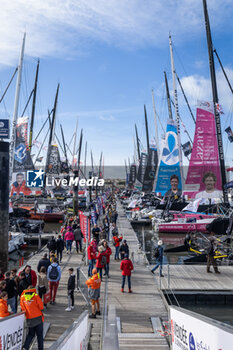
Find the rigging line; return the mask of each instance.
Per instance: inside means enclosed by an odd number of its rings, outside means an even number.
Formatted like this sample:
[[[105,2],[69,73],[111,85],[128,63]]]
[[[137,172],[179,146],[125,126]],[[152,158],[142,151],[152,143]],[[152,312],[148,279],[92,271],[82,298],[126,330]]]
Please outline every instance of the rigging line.
[[[31,92],[26,104],[26,105],[22,113],[21,118],[23,117],[26,110],[30,101],[34,91],[34,88]]]
[[[179,78],[177,74],[176,72],[176,74],[177,80],[181,89],[183,95],[186,102],[188,108],[190,112],[192,118],[195,124],[196,124],[195,118],[192,111],[189,103],[185,93],[183,87]]]
[[[213,52],[214,52],[217,58],[223,73],[230,89],[232,94],[233,94],[233,89],[229,80],[226,73],[221,61],[217,52],[215,48],[214,48]]]
[[[65,155],[64,149],[63,148],[58,137],[54,131],[54,133],[60,147],[61,148],[64,155]]]
[[[53,112],[53,108],[49,113],[49,114],[42,126],[36,137],[34,141],[37,140],[37,139],[42,131],[44,127],[49,119],[52,112]]]
[[[46,140],[49,132],[50,130],[50,128],[48,128],[46,135],[42,143],[39,151],[35,159],[34,166],[36,162],[39,157],[40,154]]]
[[[68,144],[66,143],[67,148],[71,155],[72,156],[73,155]]]
[[[184,127],[184,131],[187,135],[192,145],[193,145],[193,142],[188,131],[187,130],[185,124],[184,124],[182,119],[180,115],[179,116],[179,117],[183,127]],[[175,109],[175,106],[173,100],[171,99],[172,104]]]
[[[10,114],[7,110],[4,98],[2,102],[3,102],[3,103],[5,114],[6,117],[7,115],[10,119]],[[1,81],[0,84],[1,90],[3,90],[2,87]]]
[[[10,80],[10,81],[7,86],[0,100],[0,104],[2,102],[5,96],[5,95],[9,88],[14,78],[14,75],[15,77],[17,70],[18,72],[18,67],[16,67],[16,68]]]

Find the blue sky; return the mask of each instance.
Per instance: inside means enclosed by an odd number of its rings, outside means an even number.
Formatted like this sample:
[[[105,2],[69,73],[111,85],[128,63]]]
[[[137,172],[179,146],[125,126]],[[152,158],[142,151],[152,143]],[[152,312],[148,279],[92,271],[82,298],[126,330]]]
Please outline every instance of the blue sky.
[[[172,87],[168,39],[170,31],[173,39],[176,70],[182,80],[184,88],[194,112],[197,99],[211,99],[211,91],[209,83],[209,71],[205,32],[201,0],[162,1],[118,0],[69,0],[63,1],[59,0],[37,1],[16,0],[12,2],[4,1],[1,5],[0,22],[0,95],[6,86],[17,64],[23,33],[27,32],[20,109],[21,113],[26,102],[27,96],[32,90],[37,57],[41,62],[40,67],[38,100],[36,110],[35,136],[46,117],[48,108],[52,109],[57,83],[61,85],[58,103],[57,124],[57,134],[60,135],[59,122],[63,125],[67,141],[69,141],[74,131],[77,116],[79,120],[79,130],[84,129],[84,141],[88,142],[88,153],[92,149],[96,164],[103,150],[105,165],[123,165],[125,159],[133,157],[133,146],[134,124],[138,124],[139,136],[145,146],[143,104],[147,106],[149,121],[150,136],[154,137],[154,122],[151,97],[151,88],[155,91],[156,108],[164,126],[167,118],[163,70],[167,71],[171,91]],[[217,49],[230,78],[233,84],[232,50],[233,46],[233,23],[231,19],[233,14],[233,3],[229,0],[222,2],[215,0],[209,0],[208,5],[214,45]],[[232,113],[232,96],[216,63],[220,99],[225,113],[222,117],[222,128],[230,125]],[[4,101],[0,106],[0,114],[2,118],[12,115],[14,101],[15,85],[14,81]],[[194,126],[182,96],[179,96],[180,114],[191,135],[194,133]],[[232,161],[232,147],[228,144],[227,153],[228,162]],[[188,141],[187,137],[182,135],[182,142]],[[226,146],[226,134],[223,140]]]

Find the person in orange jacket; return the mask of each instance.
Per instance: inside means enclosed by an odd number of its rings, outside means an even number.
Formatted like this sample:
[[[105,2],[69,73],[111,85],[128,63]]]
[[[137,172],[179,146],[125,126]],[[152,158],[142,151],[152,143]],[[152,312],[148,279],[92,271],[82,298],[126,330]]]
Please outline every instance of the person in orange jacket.
[[[114,237],[113,235],[113,239],[115,248],[115,260],[119,260],[119,252],[120,242],[121,242],[123,238],[121,235],[119,238],[118,232]]]
[[[11,189],[11,193],[10,196],[19,195],[30,195],[32,192],[30,188],[26,186],[26,182],[24,178],[24,173],[17,173],[16,176],[16,180],[12,185]]]
[[[7,302],[8,296],[7,292],[3,291],[1,294],[0,299],[0,318],[3,318],[9,316],[11,313],[8,311],[8,307]]]
[[[101,280],[99,272],[98,274],[96,269],[95,267],[92,271],[92,277],[86,281],[86,283],[88,287],[88,291],[90,298],[91,302],[92,314],[88,316],[91,318],[96,318],[96,315],[100,315],[100,307],[99,302],[100,292]]]
[[[42,300],[36,292],[36,290],[33,286],[29,286],[28,289],[24,290],[21,295],[20,299],[20,303],[21,309],[26,313],[26,317],[28,328],[29,326],[29,331],[26,338],[23,346],[23,350],[29,350],[30,345],[36,333],[37,336],[38,350],[43,350],[43,328],[44,316],[42,312],[44,306]]]

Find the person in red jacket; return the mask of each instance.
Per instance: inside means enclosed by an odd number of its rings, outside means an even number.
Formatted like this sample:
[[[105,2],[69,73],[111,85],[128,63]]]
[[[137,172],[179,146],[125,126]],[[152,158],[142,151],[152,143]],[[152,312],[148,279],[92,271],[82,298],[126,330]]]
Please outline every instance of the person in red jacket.
[[[10,315],[10,312],[8,311],[8,307],[7,303],[8,295],[6,291],[3,291],[0,296],[0,318],[2,318],[6,317]]]
[[[129,259],[127,254],[126,254],[124,259],[121,262],[120,268],[122,271],[122,285],[121,292],[124,292],[124,288],[126,276],[127,276],[128,282],[128,292],[131,293],[132,293],[131,286],[131,272],[134,268],[131,260]]]
[[[99,246],[98,250],[99,252],[96,258],[96,265],[97,271],[100,275],[101,279],[102,282],[102,270],[106,264],[107,259],[104,248],[103,246]]]
[[[110,247],[109,248],[108,244],[106,240],[103,242],[103,246],[105,250],[106,260],[106,265],[104,267],[105,272],[104,275],[107,275],[108,279],[109,277],[109,271],[110,257],[112,253],[112,251]]]
[[[118,233],[114,236],[113,237],[115,249],[115,260],[119,260],[119,252],[120,242],[122,241],[123,237],[121,236],[119,237]]]
[[[25,272],[25,275],[28,285],[33,285],[31,286],[36,287],[37,283],[37,275],[35,271],[31,269],[31,266],[30,265],[26,265],[26,266],[23,271]],[[20,273],[19,274],[20,276]]]
[[[88,272],[88,277],[91,277],[92,275],[92,270],[93,270],[96,258],[96,249],[94,245],[96,244],[92,241],[88,247],[87,250],[89,263]]]

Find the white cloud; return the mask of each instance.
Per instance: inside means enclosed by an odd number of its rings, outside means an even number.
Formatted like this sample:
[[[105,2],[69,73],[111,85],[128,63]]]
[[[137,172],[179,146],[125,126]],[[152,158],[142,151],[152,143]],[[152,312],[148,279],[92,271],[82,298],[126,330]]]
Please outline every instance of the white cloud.
[[[203,100],[212,101],[212,92],[210,79],[203,76],[197,75],[190,75],[192,76],[181,77],[181,83],[186,95],[191,106],[196,106],[197,100]],[[225,78],[223,75],[222,71],[218,70],[216,74],[217,85],[220,105],[222,105],[226,114],[231,108],[232,110],[232,105],[233,101],[232,94],[227,83]],[[233,86],[233,69],[228,67],[229,68],[225,68],[226,73],[230,82]]]
[[[109,116],[105,116],[101,115],[100,117],[99,115],[99,119],[103,120],[104,121],[114,121],[117,119],[115,117],[111,115]]]
[[[176,40],[189,40],[191,36],[204,31],[202,2],[195,0],[182,0],[178,1],[170,0],[149,0],[145,1],[137,0],[61,0],[19,0],[9,1],[5,0],[1,2],[0,21],[0,65],[7,65],[15,64],[17,60],[23,32],[27,31],[26,51],[27,55],[35,57],[64,57],[68,59],[77,54],[85,54],[92,42],[97,40],[129,49],[147,45],[153,46],[167,43],[167,37],[170,29],[175,36]],[[225,0],[224,3],[217,0],[213,0],[208,2],[212,28],[218,26],[222,28],[226,22],[231,26],[231,18],[233,11],[233,4],[231,0]]]

